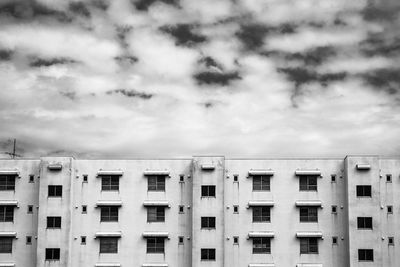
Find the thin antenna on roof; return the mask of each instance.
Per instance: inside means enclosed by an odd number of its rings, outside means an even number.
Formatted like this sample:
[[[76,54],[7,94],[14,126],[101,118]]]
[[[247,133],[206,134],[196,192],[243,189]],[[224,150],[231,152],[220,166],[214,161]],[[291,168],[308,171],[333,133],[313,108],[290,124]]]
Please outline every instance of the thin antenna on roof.
[[[22,155],[16,154],[16,140],[14,137],[13,142],[13,151],[11,152],[2,152],[0,153],[5,154],[11,156],[14,160],[15,158],[16,157],[23,157],[21,156]]]

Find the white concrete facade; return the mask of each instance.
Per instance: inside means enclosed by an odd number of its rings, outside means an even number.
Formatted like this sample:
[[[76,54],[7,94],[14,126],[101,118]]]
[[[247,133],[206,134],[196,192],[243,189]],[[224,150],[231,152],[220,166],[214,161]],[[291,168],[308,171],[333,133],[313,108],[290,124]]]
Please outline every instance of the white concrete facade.
[[[12,238],[12,251],[7,253],[7,245],[0,240],[0,266],[37,267],[51,266],[58,267],[116,266],[225,267],[265,267],[269,266],[330,267],[380,266],[385,267],[399,266],[400,262],[400,185],[400,158],[387,158],[375,156],[349,156],[345,158],[309,159],[226,159],[222,156],[195,156],[186,159],[90,160],[75,159],[71,157],[45,157],[37,159],[0,160],[0,209],[9,210],[6,206],[13,206],[13,220],[0,220],[0,238]],[[104,207],[117,212],[117,219],[103,220],[102,211]],[[4,187],[4,176],[15,177],[15,190]],[[61,217],[61,225],[49,228],[48,217]],[[62,196],[51,196],[49,186],[60,186]],[[117,249],[111,253],[115,243],[102,246],[108,253],[100,252],[100,242],[117,242]],[[262,190],[253,190],[253,179],[263,180]],[[150,244],[155,240],[164,244],[155,254]],[[108,177],[118,184],[117,190],[108,190]],[[310,221],[300,221],[300,212],[304,215],[304,211],[309,212]],[[262,220],[254,219],[255,210],[263,211]],[[150,190],[150,178],[158,184],[157,190]],[[368,196],[359,196],[357,186],[368,186],[360,189]],[[161,220],[153,221],[149,217],[160,215]],[[203,219],[211,225],[201,227]],[[268,243],[259,246],[253,245],[260,241]],[[368,185],[372,189],[369,197]],[[112,212],[105,215],[112,217]]]

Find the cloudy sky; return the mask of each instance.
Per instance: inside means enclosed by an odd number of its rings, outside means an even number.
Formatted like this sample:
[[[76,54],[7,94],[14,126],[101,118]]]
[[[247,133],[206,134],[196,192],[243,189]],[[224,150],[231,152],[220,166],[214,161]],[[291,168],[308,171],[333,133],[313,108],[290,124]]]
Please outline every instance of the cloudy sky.
[[[397,155],[400,147],[400,2],[396,0],[369,1],[365,0],[91,0],[83,1],[51,0],[0,0],[0,151],[11,151],[11,138],[17,138],[18,153],[27,157],[45,155],[72,155],[80,157],[184,157],[193,155],[214,154],[237,157],[343,156],[347,154],[366,154]]]

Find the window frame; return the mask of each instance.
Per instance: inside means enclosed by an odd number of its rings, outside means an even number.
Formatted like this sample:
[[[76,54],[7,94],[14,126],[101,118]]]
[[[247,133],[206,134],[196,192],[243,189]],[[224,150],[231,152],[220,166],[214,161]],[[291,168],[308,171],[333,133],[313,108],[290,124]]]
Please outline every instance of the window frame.
[[[254,206],[256,207],[252,207],[252,222],[255,223],[270,223],[271,221],[271,207],[269,206]]]
[[[0,208],[0,222],[14,222],[14,206],[1,205]]]
[[[101,191],[119,191],[120,185],[120,175],[101,175]]]
[[[45,260],[48,261],[59,261],[60,259],[60,255],[61,253],[60,248],[46,248],[45,251]],[[52,257],[47,257],[50,255]]]
[[[99,254],[117,254],[118,252],[118,237],[100,237],[99,244]]]
[[[164,254],[165,252],[165,238],[163,237],[149,237],[147,238],[146,247],[146,253],[149,254]]]
[[[314,237],[307,237],[303,238],[300,238],[300,254],[319,254],[318,238]]]
[[[62,198],[62,190],[63,186],[61,185],[48,185],[48,198]]]
[[[265,237],[253,237],[252,252],[252,254],[271,254],[271,238]],[[256,247],[259,246],[261,247]]]
[[[14,237],[0,237],[0,254],[8,254],[12,253],[13,241]]]
[[[117,206],[101,206],[100,209],[100,222],[118,222],[119,220],[119,207]]]
[[[372,198],[372,186],[370,185],[356,185],[356,197],[359,198]],[[365,193],[368,193],[369,190],[369,195]]]
[[[373,217],[357,217],[357,229],[360,230],[373,230]],[[370,228],[369,226],[370,224]]]
[[[153,223],[160,222],[165,222],[165,206],[150,206],[152,207],[147,207],[147,222]],[[154,212],[154,214],[151,213]]]
[[[201,229],[216,229],[216,217],[208,216],[202,216],[201,219]]]
[[[372,249],[358,249],[358,261],[361,262],[374,262],[374,250]],[[371,253],[373,254],[368,254]],[[368,257],[371,256],[373,257]]]
[[[303,206],[299,207],[299,222],[302,223],[318,223],[318,210],[319,208],[315,206]],[[304,215],[304,214],[306,210],[306,215]],[[303,216],[302,214],[303,212]]]
[[[0,191],[15,191],[16,181],[16,179],[17,175],[13,174],[1,174],[0,177]]]
[[[201,197],[204,198],[215,198],[216,196],[216,185],[202,185],[201,188]]]
[[[147,184],[148,182],[147,190],[150,192],[165,192],[166,190],[166,180],[167,176],[165,175],[151,175],[147,177]]]
[[[271,180],[271,176],[269,175],[251,175],[252,181],[252,191],[257,192],[265,192],[271,191],[271,186],[270,182]]]
[[[299,177],[299,191],[318,191],[318,175],[302,175],[300,176]],[[315,184],[314,182],[315,180]]]
[[[48,229],[61,229],[62,219],[62,217],[60,216],[47,216],[47,220],[46,227]]]
[[[214,248],[201,248],[200,254],[201,258],[201,261],[216,261],[216,249]]]

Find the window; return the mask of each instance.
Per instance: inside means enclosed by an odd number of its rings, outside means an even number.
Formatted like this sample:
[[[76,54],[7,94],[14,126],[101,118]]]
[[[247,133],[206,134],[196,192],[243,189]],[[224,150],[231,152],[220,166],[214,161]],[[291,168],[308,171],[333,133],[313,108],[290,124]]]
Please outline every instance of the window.
[[[62,185],[49,185],[48,188],[48,197],[62,197]]]
[[[337,212],[337,206],[336,205],[332,205],[331,208],[332,213],[336,214]]]
[[[33,206],[32,205],[28,205],[27,213],[30,214],[34,213],[33,212]]]
[[[393,212],[393,206],[387,206],[387,212],[388,214],[392,214]]]
[[[86,214],[87,212],[87,206],[86,205],[82,205],[82,214]]]
[[[215,249],[203,248],[201,250],[201,260],[210,260],[215,261],[216,259],[216,255],[215,255],[216,250]]]
[[[26,243],[27,245],[31,245],[32,243],[32,236],[26,236]]]
[[[101,216],[100,221],[103,222],[117,222],[118,220],[118,207],[112,206],[102,206],[101,209]]]
[[[214,229],[216,228],[215,222],[215,220],[216,222],[215,217],[201,217],[201,227],[202,229],[206,228],[211,229],[209,228]]]
[[[179,207],[179,213],[184,213],[184,207],[185,206],[181,205]]]
[[[148,207],[147,212],[147,222],[165,222],[165,207],[159,206],[155,207]]]
[[[179,177],[179,182],[184,182],[184,176],[182,173]]]
[[[0,206],[0,222],[13,222],[14,212],[14,207],[10,206]]]
[[[391,183],[392,181],[392,175],[390,174],[386,174],[386,181],[387,183]]]
[[[253,207],[253,222],[270,222],[270,207],[266,206],[262,206],[258,207]]]
[[[183,236],[179,236],[178,239],[178,243],[179,245],[183,245],[184,243],[184,237]]]
[[[61,228],[61,217],[54,217],[48,216],[47,219],[47,228]]]
[[[86,236],[81,236],[81,245],[86,245]]]
[[[113,175],[107,175],[101,177],[102,181],[102,190],[105,191],[118,191],[119,189],[119,176]]]
[[[60,248],[46,248],[45,253],[45,259],[48,260],[60,260]]]
[[[300,207],[300,222],[318,222],[318,207]]]
[[[358,260],[361,261],[374,261],[373,253],[373,249],[359,249],[358,252]]]
[[[216,196],[215,191],[215,185],[203,185],[201,189],[202,190],[201,192],[201,196],[204,197],[214,197]]]
[[[270,191],[270,176],[260,175],[256,175],[258,176],[252,176],[253,180],[253,191]]]
[[[336,182],[336,174],[332,174],[331,177],[331,182],[334,183]]]
[[[317,176],[300,176],[299,181],[299,190],[302,191],[317,191]]]
[[[255,237],[257,238],[253,238],[253,254],[267,254],[271,253],[271,245],[270,238],[260,237]]]
[[[0,191],[11,190],[15,190],[15,175],[0,175]]]
[[[337,245],[338,241],[338,239],[335,235],[335,237],[332,237],[332,243],[333,245]]]
[[[316,238],[301,238],[300,241],[300,254],[318,254],[318,239]]]
[[[238,175],[236,174],[237,175],[233,175],[234,182],[238,182]]]
[[[370,197],[372,196],[371,191],[371,186],[369,185],[357,185],[356,188],[356,193],[357,197]]]
[[[238,205],[234,205],[233,208],[233,212],[235,213],[239,213],[239,206]]]
[[[0,237],[0,253],[12,253],[12,245],[13,237]]]
[[[394,237],[388,237],[388,245],[394,245]]]
[[[83,182],[88,182],[88,176],[89,175],[85,174],[83,176]]]
[[[32,174],[30,175],[29,176],[29,183],[34,183],[34,175]]]
[[[165,249],[164,244],[164,238],[162,237],[154,237],[150,238],[147,238],[147,253],[164,253]]]
[[[373,229],[373,222],[372,217],[357,217],[357,228],[360,229]]]
[[[238,236],[234,236],[233,239],[233,243],[234,245],[238,245],[239,243],[239,237]]]
[[[116,237],[101,237],[100,240],[100,253],[118,253],[118,238]]]
[[[148,179],[148,191],[165,191],[165,176],[149,176]]]

